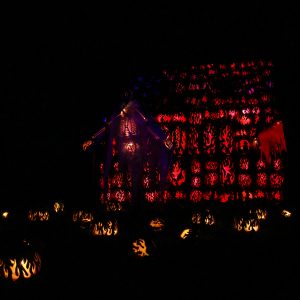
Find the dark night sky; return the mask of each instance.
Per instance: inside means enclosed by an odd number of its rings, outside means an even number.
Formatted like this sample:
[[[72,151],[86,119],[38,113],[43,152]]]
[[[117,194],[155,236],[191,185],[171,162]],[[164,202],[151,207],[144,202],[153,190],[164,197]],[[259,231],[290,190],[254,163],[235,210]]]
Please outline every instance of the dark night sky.
[[[286,125],[286,134],[292,159],[297,159],[294,146],[300,141],[296,133],[298,100],[299,62],[297,44],[299,22],[296,7],[281,7],[276,4],[262,6],[254,1],[236,7],[212,2],[208,4],[155,4],[150,2],[141,4],[126,1],[122,4],[116,3],[108,4],[104,7],[74,4],[70,6],[25,6],[11,7],[3,10],[1,42],[2,46],[1,69],[3,76],[0,114],[1,130],[0,171],[1,177],[0,192],[3,203],[17,203],[69,194],[89,180],[89,162],[81,151],[81,143],[101,126],[101,118],[119,107],[119,95],[128,84],[131,78],[140,72],[150,72],[159,70],[164,66],[170,66],[195,63],[218,63],[260,58],[273,60],[276,69],[275,84],[278,88],[276,94]],[[299,167],[299,159],[293,165]],[[291,186],[296,179],[291,179]]]

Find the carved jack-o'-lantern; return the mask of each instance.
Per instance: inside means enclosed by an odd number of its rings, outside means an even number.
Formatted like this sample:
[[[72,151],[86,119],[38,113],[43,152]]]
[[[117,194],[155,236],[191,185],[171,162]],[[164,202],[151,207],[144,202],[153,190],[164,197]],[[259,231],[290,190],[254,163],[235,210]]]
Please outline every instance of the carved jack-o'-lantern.
[[[202,220],[202,216],[201,213],[197,212],[196,212],[192,214],[192,223],[197,225],[201,224]]]
[[[281,215],[286,218],[290,218],[292,215],[292,214],[289,210],[285,209],[284,208],[281,212]]]
[[[46,210],[29,210],[28,215],[27,215],[29,220],[32,221],[39,221],[43,222],[45,221],[49,221],[50,215],[48,211]]]
[[[180,238],[182,239],[186,239],[191,235],[192,231],[192,230],[191,228],[187,228],[183,230],[180,234]]]
[[[262,208],[257,208],[253,210],[248,211],[251,213],[249,214],[253,214],[258,220],[265,220],[267,217],[267,210]]]
[[[164,221],[163,220],[159,218],[155,218],[150,221],[149,225],[153,231],[158,232],[162,231],[164,229],[165,225]]]
[[[92,213],[87,211],[81,210],[74,212],[72,216],[73,222],[78,223],[79,223],[81,228],[86,229],[84,228],[88,228],[91,226],[91,222],[92,222],[94,218]]]
[[[114,200],[111,200],[106,203],[106,210],[110,212],[117,212],[122,211],[123,207],[122,208],[122,203],[118,201]]]
[[[210,226],[215,224],[216,223],[214,215],[212,214],[210,210],[206,209],[204,215],[204,219],[203,217],[204,224]]]
[[[53,205],[53,209],[55,213],[62,213],[64,210],[64,204],[61,202],[55,202]]]
[[[6,280],[10,280],[16,282],[23,280],[27,280],[36,276],[40,272],[41,266],[41,257],[38,252],[33,250],[32,246],[29,242],[24,240],[19,244],[15,244],[16,248],[8,249],[12,251],[8,251],[3,255],[0,256],[0,279],[3,278]]]
[[[2,211],[1,214],[2,219],[7,219],[9,216],[9,212],[7,211]]]
[[[92,235],[97,236],[116,236],[119,232],[119,226],[117,221],[115,220],[108,220],[104,222],[100,221],[92,225],[91,230]]]
[[[240,217],[236,217],[234,220],[234,229],[235,229],[240,232],[255,232],[259,231],[260,227],[260,224],[258,219],[251,215],[251,216]]]
[[[144,239],[136,239],[132,244],[132,249],[135,255],[139,257],[145,257],[149,256],[146,243]]]
[[[216,222],[215,218],[213,214],[210,209],[206,209],[202,212],[194,212],[192,215],[192,223],[196,225],[200,225],[201,224],[210,226],[216,224]]]

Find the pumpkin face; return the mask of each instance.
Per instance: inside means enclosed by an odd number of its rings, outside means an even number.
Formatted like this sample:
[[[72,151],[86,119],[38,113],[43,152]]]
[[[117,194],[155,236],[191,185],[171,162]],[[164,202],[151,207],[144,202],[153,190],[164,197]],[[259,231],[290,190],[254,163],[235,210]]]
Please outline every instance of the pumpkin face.
[[[16,254],[16,253],[10,255],[8,252],[6,255],[0,257],[0,278],[2,278],[16,282],[24,279],[27,280],[36,276],[40,272],[41,268],[41,258],[38,252],[34,251],[29,251],[25,248],[30,244],[24,241],[21,253]]]

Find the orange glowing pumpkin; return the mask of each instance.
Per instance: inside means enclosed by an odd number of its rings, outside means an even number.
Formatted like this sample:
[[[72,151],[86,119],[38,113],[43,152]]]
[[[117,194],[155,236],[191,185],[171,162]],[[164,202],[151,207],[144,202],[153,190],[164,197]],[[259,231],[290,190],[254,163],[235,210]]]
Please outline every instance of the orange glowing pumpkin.
[[[39,253],[33,249],[31,244],[24,239],[20,245],[15,244],[16,248],[8,249],[12,252],[8,251],[0,256],[0,279],[8,280],[14,282],[18,282],[22,280],[27,280],[36,277],[39,273],[41,269],[41,257]]]

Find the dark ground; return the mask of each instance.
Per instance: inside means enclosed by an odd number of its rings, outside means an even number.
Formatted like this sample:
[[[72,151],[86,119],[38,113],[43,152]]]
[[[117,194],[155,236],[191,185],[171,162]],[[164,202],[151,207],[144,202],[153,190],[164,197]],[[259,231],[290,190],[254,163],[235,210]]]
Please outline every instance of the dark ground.
[[[286,219],[279,216],[278,211],[274,210],[258,232],[242,233],[235,231],[224,222],[222,226],[212,227],[194,227],[194,234],[185,239],[180,239],[179,234],[186,225],[184,213],[174,210],[169,210],[165,215],[166,226],[163,232],[154,232],[146,227],[147,219],[152,214],[136,216],[126,212],[118,215],[120,229],[119,235],[114,237],[92,236],[87,229],[83,229],[73,223],[68,215],[47,223],[31,223],[25,222],[13,227],[2,227],[1,235],[17,238],[26,237],[39,252],[42,258],[42,268],[38,276],[29,280],[13,282],[0,278],[1,299],[77,299],[81,298],[110,299],[128,298],[133,299],[199,299],[203,297],[213,299],[294,299],[298,292],[300,276],[299,271],[299,247],[297,239],[299,232],[299,223],[298,212],[294,210],[292,219]],[[137,257],[132,250],[132,242],[138,238],[145,239],[149,255],[145,257]]]

